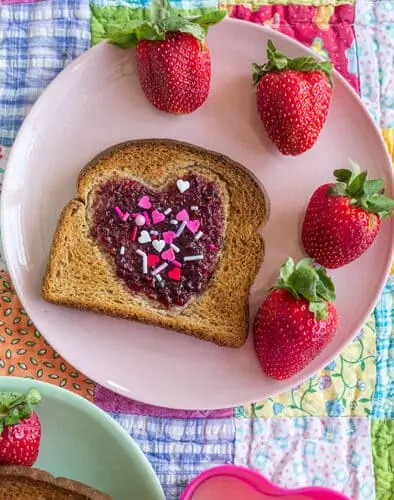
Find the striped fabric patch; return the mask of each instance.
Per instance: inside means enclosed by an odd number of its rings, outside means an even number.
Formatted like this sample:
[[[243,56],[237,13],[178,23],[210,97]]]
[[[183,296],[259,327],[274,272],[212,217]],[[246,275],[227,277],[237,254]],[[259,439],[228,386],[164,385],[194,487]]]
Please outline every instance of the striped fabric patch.
[[[58,73],[73,60],[90,47],[90,12],[88,0],[47,0],[40,3],[3,5],[0,10],[0,145],[11,146],[24,118],[38,97]]]
[[[178,500],[181,493],[191,479],[201,472],[217,465],[228,463],[233,463],[235,435],[234,422],[232,418],[220,419],[175,419],[119,414],[111,414],[114,419],[135,439],[155,470],[164,489],[167,500]]]

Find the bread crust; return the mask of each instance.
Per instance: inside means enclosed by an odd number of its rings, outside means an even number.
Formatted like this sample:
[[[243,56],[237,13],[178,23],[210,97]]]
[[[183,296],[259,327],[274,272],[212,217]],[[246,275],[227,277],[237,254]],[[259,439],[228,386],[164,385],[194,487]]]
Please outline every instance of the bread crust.
[[[57,478],[48,472],[35,468],[20,466],[0,466],[0,500],[38,500],[111,500],[110,496],[80,482],[60,477]]]
[[[56,231],[42,288],[43,297],[50,302],[102,313],[111,316],[135,320],[182,332],[222,345],[236,347],[241,346],[247,338],[249,319],[249,290],[262,263],[264,254],[264,244],[259,231],[267,219],[269,207],[268,198],[259,183],[246,168],[223,155],[189,144],[167,139],[146,139],[125,142],[111,147],[98,155],[83,168],[79,176],[77,186],[78,197],[70,201],[63,210]],[[218,180],[222,190],[226,223],[224,245],[213,276],[204,291],[182,307],[173,307],[169,309],[141,294],[133,294],[116,275],[115,263],[99,249],[97,244],[90,236],[90,210],[95,190],[107,180],[115,178],[133,178],[155,189],[159,189],[187,172],[197,173],[211,180]]]

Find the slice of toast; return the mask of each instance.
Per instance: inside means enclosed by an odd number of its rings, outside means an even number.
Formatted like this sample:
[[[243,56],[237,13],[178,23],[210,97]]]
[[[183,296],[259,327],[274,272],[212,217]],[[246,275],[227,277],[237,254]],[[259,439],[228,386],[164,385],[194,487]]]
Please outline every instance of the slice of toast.
[[[0,466],[0,500],[111,500],[111,497],[91,487],[79,482],[64,478],[57,478],[47,472],[33,468],[21,466]]]
[[[222,155],[188,144],[166,139],[146,139],[127,142],[111,147],[92,160],[80,173],[77,188],[78,197],[70,201],[63,210],[54,238],[47,270],[42,287],[43,297],[50,302],[98,312],[117,317],[131,319],[175,330],[226,346],[240,347],[247,339],[249,316],[249,290],[262,263],[264,248],[263,241],[257,230],[265,223],[268,211],[268,199],[259,184],[243,166]],[[224,216],[223,242],[213,274],[206,287],[200,294],[195,294],[184,306],[166,307],[142,293],[133,293],[117,275],[114,260],[100,248],[96,240],[91,236],[93,206],[101,186],[113,179],[133,179],[152,189],[158,190],[189,173],[216,183],[220,188]]]

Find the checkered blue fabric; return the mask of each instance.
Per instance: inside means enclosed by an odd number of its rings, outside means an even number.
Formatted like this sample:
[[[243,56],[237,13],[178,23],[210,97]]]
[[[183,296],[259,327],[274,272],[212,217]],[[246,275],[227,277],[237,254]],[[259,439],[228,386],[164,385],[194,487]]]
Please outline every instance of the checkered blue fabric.
[[[376,333],[376,348],[377,352],[376,365],[376,380],[375,391],[373,399],[372,415],[376,418],[386,418],[394,419],[394,320],[394,277],[390,277],[387,282],[380,299],[375,309]]]
[[[181,493],[191,479],[204,470],[214,466],[234,462],[235,433],[235,426],[232,418],[214,419],[177,419],[129,415],[123,414],[112,414],[113,418],[136,440],[155,470],[164,489],[167,500],[178,500]]]
[[[24,118],[37,98],[53,79],[66,65],[90,47],[90,12],[88,0],[47,0],[38,3],[24,4],[2,5],[0,9],[0,145],[11,146]]]

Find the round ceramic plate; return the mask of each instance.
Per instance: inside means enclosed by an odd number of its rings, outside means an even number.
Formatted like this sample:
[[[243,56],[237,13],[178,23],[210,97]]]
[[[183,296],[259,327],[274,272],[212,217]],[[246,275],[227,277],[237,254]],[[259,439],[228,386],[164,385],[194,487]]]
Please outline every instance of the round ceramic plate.
[[[290,254],[295,260],[303,256],[299,238],[300,224],[308,199],[317,186],[332,180],[332,170],[347,167],[349,158],[360,163],[372,176],[385,178],[388,193],[394,192],[390,161],[379,133],[359,99],[343,79],[335,74],[333,99],[327,123],[315,147],[299,157],[284,157],[269,143],[257,114],[251,76],[252,61],[264,62],[267,39],[271,37],[279,49],[294,57],[309,54],[308,50],[285,36],[253,24],[234,20],[228,20],[211,29],[209,36],[213,69],[211,93],[206,104],[190,116],[173,116],[156,111],[144,98],[136,77],[132,50],[125,50],[106,44],[95,47],[67,68],[49,87],[31,111],[20,132],[9,161],[2,199],[2,229],[7,262],[18,294],[36,325],[51,344],[70,362],[99,383],[123,395],[156,405],[189,409],[226,407],[257,400],[288,389],[314,373],[341,351],[363,324],[372,308],[384,283],[391,257],[394,226],[394,220],[386,222],[372,247],[357,261],[332,273],[337,289],[337,305],[340,321],[336,337],[320,356],[299,374],[284,383],[263,376],[254,353],[250,337],[246,345],[240,349],[223,348],[177,333],[149,326],[49,304],[41,298],[40,289],[57,220],[63,207],[75,194],[78,173],[93,156],[115,143],[136,138],[170,138],[188,142],[225,154],[246,166],[265,185],[271,204],[271,213],[263,232],[266,243],[266,257],[251,292],[250,307],[252,318],[283,262]]]
[[[88,401],[66,390],[41,382],[13,377],[0,377],[0,392],[23,392],[34,386],[42,395],[42,401],[36,408],[42,427],[42,435],[38,460],[33,466],[47,471],[58,477],[64,477],[82,482],[108,494],[115,500],[131,499],[136,500],[164,500],[164,494],[157,478],[149,463],[135,442],[114,420]]]

